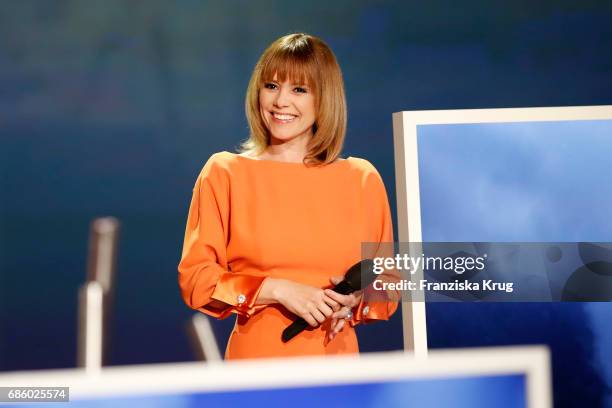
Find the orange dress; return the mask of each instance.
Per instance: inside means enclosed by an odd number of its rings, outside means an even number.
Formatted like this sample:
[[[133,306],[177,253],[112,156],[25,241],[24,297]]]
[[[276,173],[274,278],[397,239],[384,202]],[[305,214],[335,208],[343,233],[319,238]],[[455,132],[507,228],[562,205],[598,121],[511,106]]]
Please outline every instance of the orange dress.
[[[329,277],[343,275],[348,268],[361,259],[361,242],[393,242],[392,224],[386,191],[380,175],[369,161],[351,157],[320,167],[308,167],[303,164],[254,159],[222,151],[211,156],[196,180],[188,216],[182,256],[178,269],[181,295],[189,307],[217,318],[225,318],[233,314],[238,315],[226,349],[225,359],[352,353],[359,351],[354,326],[364,320],[387,320],[397,307],[397,302],[362,302],[354,311],[353,320],[333,340],[328,342],[329,321],[313,329],[307,329],[285,344],[281,339],[281,332],[296,318],[280,304],[255,305],[261,285],[266,277],[282,278],[322,288],[331,286]],[[211,300],[218,300],[228,305],[222,310],[210,307]]]

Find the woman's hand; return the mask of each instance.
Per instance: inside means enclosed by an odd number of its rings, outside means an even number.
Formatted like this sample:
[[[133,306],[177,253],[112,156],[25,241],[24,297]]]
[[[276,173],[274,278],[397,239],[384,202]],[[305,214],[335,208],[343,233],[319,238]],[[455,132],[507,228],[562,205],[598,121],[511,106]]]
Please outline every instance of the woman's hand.
[[[336,312],[340,310],[341,305],[331,297],[327,295],[323,289],[283,279],[267,278],[264,282],[257,301],[258,304],[267,304],[277,302],[283,305],[286,309],[305,320],[310,326],[315,327],[329,319]]]
[[[363,295],[362,291],[357,291],[348,295],[342,295],[330,289],[325,289],[325,294],[342,306],[339,311],[335,311],[332,315],[331,329],[328,336],[330,341],[341,331],[352,315],[352,309],[359,304]],[[343,276],[339,276],[330,278],[332,284],[336,285],[341,282],[344,278]]]

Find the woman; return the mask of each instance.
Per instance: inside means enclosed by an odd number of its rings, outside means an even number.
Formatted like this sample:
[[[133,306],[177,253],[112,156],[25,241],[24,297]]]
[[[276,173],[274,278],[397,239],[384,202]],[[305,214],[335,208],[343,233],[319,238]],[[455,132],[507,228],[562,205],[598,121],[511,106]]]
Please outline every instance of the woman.
[[[340,159],[346,127],[346,106],[341,72],[334,55],[326,44],[314,36],[298,33],[282,37],[269,46],[256,65],[246,94],[246,112],[251,132],[241,154],[225,152],[214,154],[207,162],[196,181],[188,217],[182,257],[179,267],[179,283],[184,301],[190,307],[217,318],[225,318],[234,313],[238,316],[226,350],[225,359],[349,353],[359,352],[354,326],[364,321],[387,320],[398,305],[391,301],[368,302],[361,293],[343,296],[329,289],[341,280],[347,269],[362,258],[361,242],[393,242],[392,223],[384,185],[376,169],[366,160],[355,158]],[[281,332],[298,317],[303,318],[312,326],[285,344],[281,340]]]

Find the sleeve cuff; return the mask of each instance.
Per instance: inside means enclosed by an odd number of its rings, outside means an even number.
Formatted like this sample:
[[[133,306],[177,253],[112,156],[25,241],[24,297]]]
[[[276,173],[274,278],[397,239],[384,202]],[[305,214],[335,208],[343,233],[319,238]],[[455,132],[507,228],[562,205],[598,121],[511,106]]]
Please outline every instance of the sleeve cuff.
[[[222,310],[216,310],[216,317],[222,319],[229,316],[232,312],[249,317],[258,311],[266,307],[268,305],[254,305],[257,299],[263,283],[266,277],[236,272],[227,272],[221,275],[211,296],[211,299],[218,300],[230,306]],[[206,313],[210,314],[210,309],[207,309]]]
[[[366,323],[377,320],[388,320],[395,310],[397,306],[397,302],[389,301],[367,301],[368,296],[365,292],[360,302],[360,303],[354,311],[353,316],[350,322],[351,326],[353,327],[361,323]]]

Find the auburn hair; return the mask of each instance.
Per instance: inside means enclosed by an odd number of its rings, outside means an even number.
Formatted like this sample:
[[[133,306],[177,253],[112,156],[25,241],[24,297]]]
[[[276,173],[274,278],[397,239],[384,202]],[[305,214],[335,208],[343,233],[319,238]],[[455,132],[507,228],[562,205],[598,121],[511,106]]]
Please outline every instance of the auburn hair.
[[[259,100],[259,91],[265,83],[271,81],[276,74],[278,83],[289,80],[295,83],[308,84],[315,96],[315,122],[313,126],[313,136],[309,142],[307,154],[304,159],[305,164],[322,165],[334,162],[340,155],[344,141],[347,123],[347,111],[343,80],[341,70],[335,56],[327,44],[317,37],[303,33],[294,33],[282,37],[273,42],[263,53],[256,64],[248,85],[245,101],[245,111],[250,130],[249,138],[241,146],[241,151],[257,155],[262,154],[269,144],[270,136],[261,115]]]

